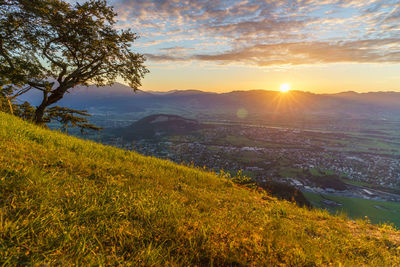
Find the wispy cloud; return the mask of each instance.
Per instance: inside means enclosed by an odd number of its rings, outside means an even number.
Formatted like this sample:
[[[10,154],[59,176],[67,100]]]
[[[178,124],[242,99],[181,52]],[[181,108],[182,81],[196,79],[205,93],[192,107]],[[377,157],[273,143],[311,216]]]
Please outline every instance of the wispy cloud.
[[[388,63],[395,63],[400,62],[400,39],[386,39],[384,40],[368,40],[341,42],[330,43],[328,42],[304,42],[257,45],[214,55],[205,54],[195,55],[192,59],[223,62],[244,62],[261,66],[282,65],[294,65],[324,63],[336,63],[340,62],[367,63],[373,62]]]
[[[201,0],[188,0],[184,1],[170,0],[116,0],[112,2],[120,16],[120,25],[131,27],[143,37],[140,43],[150,61],[205,61],[228,64],[237,62],[262,66],[346,62],[369,63],[400,63],[400,4],[398,0],[267,0],[263,1],[249,0],[234,0],[230,1],[216,0],[209,1]],[[202,43],[215,45],[198,45]]]

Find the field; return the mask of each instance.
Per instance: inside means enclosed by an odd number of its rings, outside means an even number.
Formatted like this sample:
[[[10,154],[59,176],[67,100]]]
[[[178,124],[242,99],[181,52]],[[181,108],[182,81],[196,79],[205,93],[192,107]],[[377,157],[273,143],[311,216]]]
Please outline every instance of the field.
[[[395,266],[400,264],[400,233],[389,226],[374,226],[363,220],[352,221],[342,216],[333,216],[325,211],[300,208],[291,203],[274,199],[261,190],[249,189],[238,185],[226,178],[198,168],[192,168],[87,141],[37,127],[11,116],[0,113],[0,265],[132,265],[160,266],[169,265],[190,265],[275,266],[280,265],[303,266],[325,265],[344,266]]]
[[[368,218],[372,223],[379,224],[385,223],[389,224],[393,224],[395,227],[400,228],[400,203],[395,202],[391,202],[379,201],[357,198],[352,198],[329,195],[323,195],[312,193],[305,192],[303,193],[306,197],[314,206],[319,208],[326,209],[333,213],[339,213],[343,212],[353,219],[368,217]],[[342,205],[343,206],[329,206],[320,202],[324,200],[331,200]]]

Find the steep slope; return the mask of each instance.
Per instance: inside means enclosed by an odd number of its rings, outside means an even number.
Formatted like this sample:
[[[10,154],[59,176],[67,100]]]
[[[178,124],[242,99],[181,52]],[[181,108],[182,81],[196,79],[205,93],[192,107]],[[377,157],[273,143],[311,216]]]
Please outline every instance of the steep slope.
[[[78,139],[37,127],[8,115],[0,113],[0,262],[6,265],[18,265],[46,263],[52,265],[82,265],[127,264],[131,262],[142,265],[245,265],[336,265],[354,266],[359,265],[387,266],[400,264],[400,234],[387,226],[377,227],[362,221],[349,221],[344,216],[334,217],[325,212],[300,208],[293,204],[271,198],[264,193],[240,187],[225,179],[199,169],[195,169]]]

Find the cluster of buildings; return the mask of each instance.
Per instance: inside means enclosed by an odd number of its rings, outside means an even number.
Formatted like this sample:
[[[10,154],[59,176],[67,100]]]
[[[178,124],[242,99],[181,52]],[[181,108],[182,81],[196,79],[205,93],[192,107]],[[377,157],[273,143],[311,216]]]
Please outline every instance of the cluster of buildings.
[[[184,162],[218,171],[222,169],[234,172],[243,170],[256,179],[261,181],[272,177],[277,179],[296,175],[296,171],[313,169],[326,171],[351,180],[393,188],[400,188],[400,155],[390,151],[364,149],[357,147],[357,143],[353,142],[353,136],[340,133],[332,133],[321,131],[305,131],[301,130],[275,127],[243,126],[221,126],[213,125],[191,135],[168,137],[164,137],[158,140],[140,140],[134,143],[120,145],[128,149],[132,149],[144,154],[164,158],[180,163]],[[360,139],[360,147],[364,145]]]

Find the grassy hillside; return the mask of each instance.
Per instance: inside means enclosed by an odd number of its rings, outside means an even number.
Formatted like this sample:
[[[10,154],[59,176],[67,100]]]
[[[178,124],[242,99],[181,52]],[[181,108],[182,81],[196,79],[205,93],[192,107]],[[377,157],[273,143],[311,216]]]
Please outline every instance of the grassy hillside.
[[[291,203],[270,198],[262,192],[242,188],[212,173],[182,166],[169,162],[78,139],[37,127],[0,112],[0,263],[8,265],[46,263],[53,265],[121,264],[131,262],[142,265],[224,265],[228,264],[241,265],[338,265],[352,266],[356,265],[395,266],[400,264],[400,233],[386,226],[378,227],[362,221],[349,221],[344,216],[334,217],[323,211],[311,211],[298,207]]]
[[[343,210],[347,214],[352,218],[361,218],[367,216],[370,221],[375,224],[384,223],[390,224],[391,223],[396,227],[400,227],[400,203],[396,202],[392,202],[372,200],[357,198],[353,198],[330,195],[323,195],[314,193],[310,193],[306,192],[304,194],[307,199],[311,202],[313,206],[330,210],[333,213],[338,212]],[[344,205],[331,207],[320,202],[327,199],[335,202]]]

